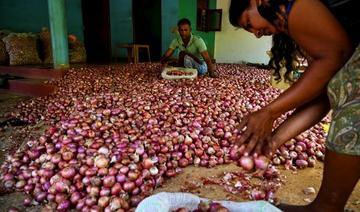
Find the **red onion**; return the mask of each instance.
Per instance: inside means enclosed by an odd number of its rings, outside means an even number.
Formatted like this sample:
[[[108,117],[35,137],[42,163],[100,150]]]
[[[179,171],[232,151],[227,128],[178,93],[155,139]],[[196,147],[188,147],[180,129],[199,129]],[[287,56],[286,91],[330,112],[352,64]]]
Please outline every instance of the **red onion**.
[[[119,172],[123,174],[127,174],[129,170],[129,167],[125,166],[124,166],[120,168]]]
[[[72,204],[77,204],[81,198],[81,194],[79,192],[75,192],[71,194],[70,200]]]
[[[263,170],[267,168],[269,163],[269,162],[268,158],[262,155],[259,156],[254,158],[255,167],[258,169],[262,169]]]
[[[179,161],[179,165],[180,167],[184,167],[188,166],[189,162],[186,158],[181,158]]]
[[[147,158],[143,160],[142,165],[145,169],[150,169],[154,165],[152,160],[149,158]]]
[[[92,187],[87,187],[87,190],[89,194],[91,197],[95,197],[99,196],[100,192],[100,188],[95,186],[90,186]]]
[[[103,183],[104,187],[109,188],[110,188],[114,185],[116,180],[114,176],[107,176],[103,178]]]
[[[158,169],[155,167],[151,167],[153,168],[149,168],[151,169],[149,170],[152,176],[153,175],[157,175],[158,173]]]
[[[27,193],[31,193],[32,192],[34,188],[34,184],[26,184],[24,187],[24,191]],[[13,186],[9,187],[9,185],[4,184],[5,188],[10,188]],[[5,183],[7,182],[9,181],[5,181]]]
[[[114,187],[111,187],[111,194],[113,195],[117,195],[122,191],[122,187],[120,183],[116,183],[112,186]]]
[[[127,177],[123,174],[118,174],[116,177],[116,181],[120,183],[121,183],[125,182],[126,178]]]
[[[23,201],[23,205],[26,206],[30,206],[32,201],[33,200],[29,198],[25,198]]]
[[[108,206],[110,201],[110,197],[104,196],[103,196],[99,198],[98,202],[98,206],[101,206],[99,207],[104,208]]]
[[[298,159],[300,160],[296,160],[296,165],[300,168],[304,168],[308,166],[308,162],[305,160]]]
[[[92,207],[93,206],[97,203],[97,199],[96,198],[92,196],[89,196],[85,198],[85,205]]]
[[[169,177],[173,177],[177,174],[176,173],[174,169],[170,169],[166,171],[166,176]]]
[[[61,154],[57,153],[56,153],[52,156],[51,161],[52,163],[56,164],[60,162],[62,158]]]
[[[111,192],[110,188],[108,188],[102,187],[100,191],[100,196],[109,196]]]
[[[135,182],[136,186],[141,186],[143,183],[143,179],[144,178],[140,177],[136,179]]]
[[[308,166],[310,167],[314,167],[316,163],[316,157],[314,156],[312,156],[308,158]]]
[[[30,149],[32,150],[28,150],[27,153],[30,159],[34,160],[38,158],[40,155],[40,151],[36,149]]]
[[[108,175],[112,176],[116,176],[118,172],[118,169],[114,167],[110,167],[108,170]],[[105,169],[104,167],[103,169]]]
[[[68,211],[70,207],[71,203],[70,205],[70,201],[66,200],[65,200],[61,202],[60,202],[57,207],[57,210],[60,211]]]
[[[47,193],[45,192],[39,192],[41,193],[36,193],[35,196],[35,200],[40,203],[44,201],[46,199],[47,195]]]
[[[55,188],[56,191],[59,192],[67,192],[69,191],[69,187],[68,182],[65,181],[65,180],[61,180],[59,181],[54,184]]]
[[[128,192],[130,192],[134,189],[135,189],[136,186],[134,182],[125,182],[123,185],[123,189]]]
[[[95,166],[99,168],[107,168],[109,164],[109,160],[104,156],[102,155],[100,155],[96,157],[95,160]]]
[[[230,156],[231,160],[232,160],[236,161],[240,159],[240,153],[238,149],[236,148],[232,148],[230,151]]]
[[[19,189],[23,188],[26,184],[25,180],[19,180],[17,183],[16,181],[15,188]]]
[[[121,199],[117,197],[112,198],[110,201],[110,205],[109,203],[110,209],[111,211],[115,211],[121,208],[122,207],[121,204]]]
[[[98,171],[98,175],[101,176],[106,176],[109,172],[110,171],[106,168],[100,168]]]
[[[254,167],[254,163],[253,159],[249,156],[242,156],[239,161],[239,165],[243,168],[248,171],[253,169]]]
[[[135,196],[131,196],[130,200],[131,204],[131,206],[135,207],[140,203],[142,199],[141,196],[133,195]]]
[[[20,210],[18,208],[14,207],[10,207],[8,210],[8,212],[20,212]]]
[[[264,200],[266,196],[266,193],[263,191],[253,190],[251,193],[251,198],[254,200]]]
[[[67,195],[63,193],[57,193],[55,196],[55,202],[59,204],[67,199]]]
[[[67,167],[62,170],[61,171],[61,176],[65,178],[66,179],[70,179],[74,177],[76,173],[76,172],[75,168],[71,167]]]

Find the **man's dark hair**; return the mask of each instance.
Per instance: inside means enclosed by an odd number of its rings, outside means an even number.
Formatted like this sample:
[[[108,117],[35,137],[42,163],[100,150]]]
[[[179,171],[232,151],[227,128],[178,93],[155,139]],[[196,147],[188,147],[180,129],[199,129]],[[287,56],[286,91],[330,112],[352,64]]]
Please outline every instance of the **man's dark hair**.
[[[249,5],[250,1],[251,0],[231,0],[229,11],[229,20],[232,25],[236,27],[240,27],[238,21],[238,20],[241,15]]]
[[[191,24],[190,20],[186,18],[183,18],[179,20],[177,24],[178,27],[180,27],[180,25],[185,25],[186,24],[190,26],[191,26]]]

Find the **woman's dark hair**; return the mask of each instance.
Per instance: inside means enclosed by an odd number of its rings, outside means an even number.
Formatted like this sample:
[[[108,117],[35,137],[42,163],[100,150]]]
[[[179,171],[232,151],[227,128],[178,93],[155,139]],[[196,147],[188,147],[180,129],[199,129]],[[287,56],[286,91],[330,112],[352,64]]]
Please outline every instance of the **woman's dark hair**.
[[[286,69],[286,73],[285,71],[284,77],[286,81],[293,82],[293,80],[290,75],[291,72],[296,68],[293,63],[294,61],[298,61],[296,53],[298,52],[297,50],[297,46],[293,40],[287,35],[283,33],[281,33],[273,35],[272,39],[271,58],[269,62],[269,66],[274,69],[274,74],[275,78],[273,78],[277,81],[281,80],[281,76],[280,71],[283,65]]]
[[[190,20],[186,18],[183,18],[179,20],[177,24],[178,27],[180,27],[180,25],[185,25],[186,24],[190,26],[191,26],[191,24]]]
[[[281,78],[280,70],[283,65],[286,69],[285,76],[284,74],[285,79],[291,82],[293,81],[290,76],[290,74],[295,68],[292,62],[297,61],[297,57],[296,52],[298,52],[298,48],[296,44],[289,36],[284,33],[274,34],[272,39],[271,58],[269,62],[269,66],[274,69],[275,80],[279,81]],[[268,20],[271,23],[275,25],[275,21],[278,20],[278,14],[283,14],[279,6],[283,5],[286,7],[289,1],[287,0],[269,0],[268,2],[258,7],[258,10],[261,16]],[[229,11],[229,20],[232,25],[236,27],[240,27],[238,23],[238,19],[244,11],[249,5],[249,0],[231,0]]]
[[[238,23],[238,20],[241,15],[249,5],[250,1],[251,0],[231,0],[231,1],[229,9],[229,20],[232,25],[236,27],[240,27]]]
[[[272,40],[272,45],[271,52],[272,56],[269,62],[269,66],[274,69],[275,80],[278,81],[282,78],[281,77],[280,71],[283,65],[286,69],[284,76],[287,81],[293,82],[293,80],[290,76],[291,72],[296,69],[293,62],[295,61],[298,62],[297,57],[298,47],[294,41],[286,33],[280,33],[273,35]],[[280,9],[280,5],[286,8],[289,3],[289,0],[269,0],[268,2],[258,6],[258,10],[260,15],[266,19],[271,23],[275,25],[279,14],[285,16],[288,14],[284,14]],[[287,28],[287,17],[284,17],[286,21],[285,26]]]

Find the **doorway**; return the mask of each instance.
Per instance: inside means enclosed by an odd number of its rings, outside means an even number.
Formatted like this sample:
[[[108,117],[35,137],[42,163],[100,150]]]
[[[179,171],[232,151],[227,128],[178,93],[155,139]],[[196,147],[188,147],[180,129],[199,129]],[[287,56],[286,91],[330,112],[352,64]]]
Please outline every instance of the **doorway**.
[[[111,62],[111,42],[110,19],[110,9],[109,0],[82,0],[82,9],[84,32],[84,43],[86,50],[88,63],[106,63]]]
[[[159,61],[162,54],[161,49],[161,0],[133,0],[132,11],[133,9],[133,39],[134,43],[145,44],[150,45],[151,59],[153,61]],[[146,52],[140,52],[140,61],[146,61],[147,57]]]

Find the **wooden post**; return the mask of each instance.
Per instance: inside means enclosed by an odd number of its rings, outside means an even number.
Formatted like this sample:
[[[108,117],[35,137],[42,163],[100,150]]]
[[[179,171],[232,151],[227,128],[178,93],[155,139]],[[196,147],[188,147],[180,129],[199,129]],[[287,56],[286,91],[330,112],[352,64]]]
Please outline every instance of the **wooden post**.
[[[49,19],[50,25],[51,37],[52,43],[53,61],[55,69],[65,69],[69,68],[69,61],[68,44],[66,20],[65,5],[64,0],[48,0]]]

